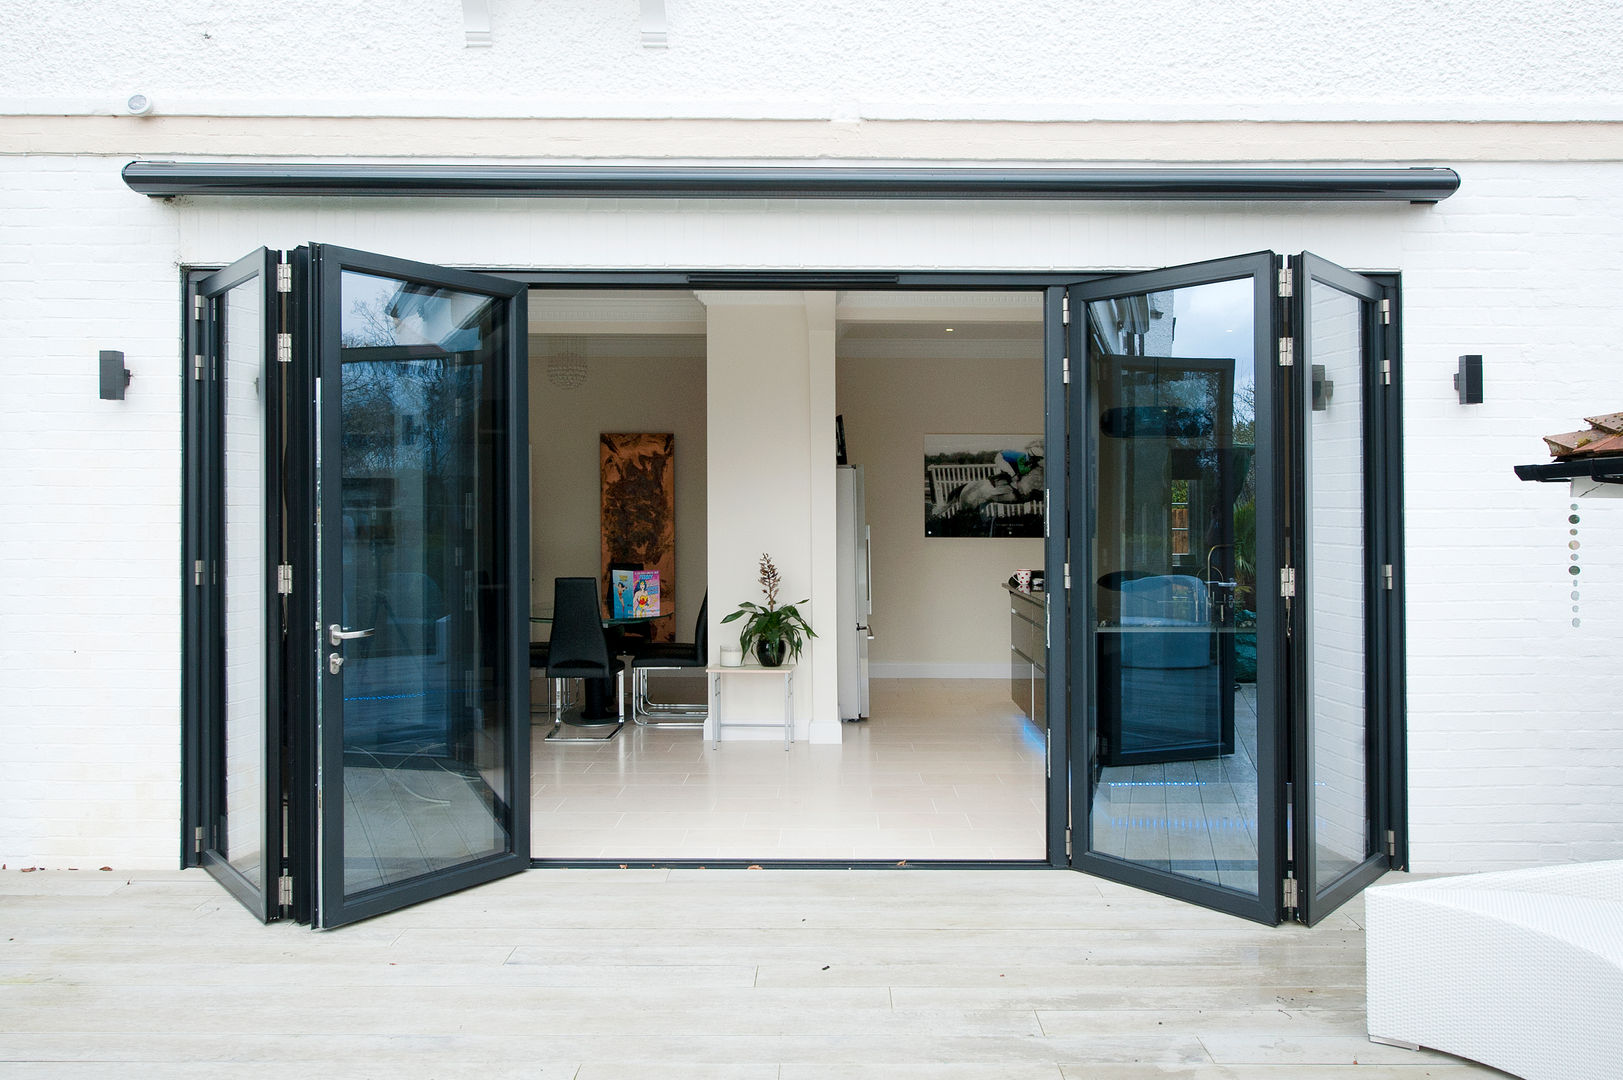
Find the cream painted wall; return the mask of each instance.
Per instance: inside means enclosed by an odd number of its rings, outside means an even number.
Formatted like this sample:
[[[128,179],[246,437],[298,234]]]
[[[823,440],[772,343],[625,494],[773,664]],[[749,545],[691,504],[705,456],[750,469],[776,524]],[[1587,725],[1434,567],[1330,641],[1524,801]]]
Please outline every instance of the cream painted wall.
[[[709,578],[714,602],[710,613],[713,654],[722,642],[737,640],[737,624],[721,627],[719,620],[743,601],[762,602],[757,568],[761,554],[770,553],[782,577],[781,603],[811,598],[807,613],[819,639],[807,641],[795,681],[796,738],[835,743],[841,738],[833,680],[837,671],[833,634],[835,598],[827,568],[834,564],[832,391],[834,304],[823,296],[796,292],[700,292],[707,306],[709,451]],[[745,722],[772,721],[782,714],[778,687],[734,681],[726,687],[725,719]],[[724,731],[724,737],[777,737],[769,728]]]
[[[1026,360],[842,359],[838,366],[838,411],[843,415],[849,460],[864,467],[867,516],[873,536],[875,638],[869,649],[873,677],[1007,677],[1009,628],[1007,596],[999,586],[1015,569],[1042,567],[1041,539],[925,538],[924,533],[923,474],[924,436],[928,433],[1040,434],[1044,426],[1041,352]]]
[[[561,389],[547,380],[544,364],[533,358],[530,365],[531,543],[531,608],[551,608],[553,578],[560,576],[597,576],[600,568],[600,432],[671,432],[675,433],[676,510],[676,631],[679,640],[689,640],[707,582],[707,502],[706,373],[703,358],[649,360],[593,357],[586,382],[575,389]]]

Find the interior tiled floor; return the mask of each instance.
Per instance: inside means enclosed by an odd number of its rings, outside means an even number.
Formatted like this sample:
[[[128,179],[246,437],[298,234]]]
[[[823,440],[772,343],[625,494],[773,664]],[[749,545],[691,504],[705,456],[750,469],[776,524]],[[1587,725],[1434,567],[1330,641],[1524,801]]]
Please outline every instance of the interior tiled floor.
[[[545,742],[550,723],[532,729],[532,854],[545,859],[978,860],[1035,860],[1045,858],[1045,734],[1012,704],[1006,680],[873,680],[871,720],[844,725],[841,746],[796,742],[787,753],[778,741],[727,741],[711,750],[699,730],[643,728],[628,723],[616,738],[602,743]],[[686,679],[653,686],[656,699],[703,699],[703,680]]]
[[[1001,680],[874,680],[871,720],[844,726],[841,746],[795,743],[787,753],[776,740],[730,741],[711,749],[696,729],[626,726],[616,738],[600,742],[546,742],[549,724],[535,725],[532,741],[532,856],[565,860],[1039,860],[1046,857],[1044,831],[1046,735],[1013,705]],[[1234,753],[1223,758],[1103,768],[1094,795],[1093,850],[1244,891],[1257,889],[1256,687],[1243,684],[1236,692]],[[345,871],[352,891],[401,879],[499,847],[489,810],[465,777],[434,769],[346,769],[348,857]],[[656,698],[702,698],[703,681],[689,678],[655,683]]]

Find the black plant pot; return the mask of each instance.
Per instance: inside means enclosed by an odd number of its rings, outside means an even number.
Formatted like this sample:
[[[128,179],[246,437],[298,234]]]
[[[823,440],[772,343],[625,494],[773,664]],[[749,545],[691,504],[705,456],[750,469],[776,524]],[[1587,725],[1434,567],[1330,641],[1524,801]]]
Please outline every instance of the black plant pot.
[[[774,640],[758,639],[754,645],[754,651],[761,665],[767,667],[774,667],[781,666],[788,652],[788,640],[780,639]]]

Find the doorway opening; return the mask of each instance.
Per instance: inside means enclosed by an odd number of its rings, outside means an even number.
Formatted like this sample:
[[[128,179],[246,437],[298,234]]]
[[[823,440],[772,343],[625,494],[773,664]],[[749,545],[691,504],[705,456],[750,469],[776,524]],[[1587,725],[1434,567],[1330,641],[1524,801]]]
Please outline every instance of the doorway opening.
[[[532,683],[532,855],[537,861],[1038,862],[1047,860],[1048,742],[1042,707],[1046,651],[1026,637],[1012,650],[1010,581],[1016,572],[1043,567],[1044,305],[1040,291],[845,291],[823,294],[833,338],[829,424],[841,434],[847,471],[860,473],[872,615],[811,647],[841,653],[838,725],[799,733],[787,751],[771,729],[712,745],[701,730],[631,717],[610,738],[554,740],[549,685]],[[711,428],[735,423],[734,409],[772,408],[770,343],[752,374],[760,392],[717,384],[741,375],[709,360],[708,306],[727,299],[678,289],[536,289],[529,296],[532,605],[545,619],[556,577],[603,575],[612,543],[601,488],[598,441],[606,433],[668,433],[674,436],[674,588],[665,589],[657,635],[692,642],[700,607],[708,599],[708,632],[722,644],[736,644],[737,625],[718,621],[749,595],[720,595],[709,589],[710,535],[749,527],[755,495],[730,483],[726,461],[711,458]],[[647,696],[658,701],[704,704],[708,687],[701,671],[651,671]],[[1004,450],[1024,457],[1018,498],[1005,480]],[[831,479],[839,468],[837,445],[823,452]],[[859,666],[867,674],[865,703],[854,696]],[[550,628],[538,620],[532,637],[544,641]],[[970,491],[961,472],[981,479]]]

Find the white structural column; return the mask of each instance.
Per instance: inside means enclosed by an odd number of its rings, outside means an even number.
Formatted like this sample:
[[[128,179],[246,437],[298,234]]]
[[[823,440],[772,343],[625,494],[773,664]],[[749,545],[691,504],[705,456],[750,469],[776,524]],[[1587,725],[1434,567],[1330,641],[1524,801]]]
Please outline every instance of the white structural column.
[[[835,427],[836,391],[836,292],[805,292],[808,351],[808,405],[809,449],[808,472],[811,501],[810,530],[812,593],[821,600],[808,614],[821,646],[809,672],[813,705],[808,739],[815,743],[840,743],[843,731],[838,713],[838,586]]]
[[[697,294],[707,307],[708,572],[712,651],[738,638],[738,623],[722,626],[720,620],[742,601],[763,602],[757,569],[761,554],[770,553],[782,576],[780,603],[810,598],[806,613],[820,636],[805,645],[795,686],[795,738],[838,741],[836,654],[831,633],[834,610],[832,485],[833,303],[821,305],[827,331],[818,333],[823,359],[814,362],[806,294],[798,292],[706,292]],[[770,688],[742,684],[727,696],[728,720],[781,715],[782,702]],[[769,732],[729,731],[728,738],[773,737]]]

